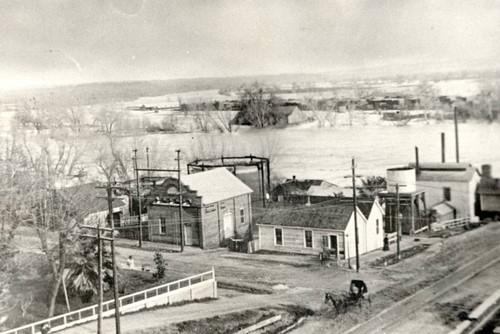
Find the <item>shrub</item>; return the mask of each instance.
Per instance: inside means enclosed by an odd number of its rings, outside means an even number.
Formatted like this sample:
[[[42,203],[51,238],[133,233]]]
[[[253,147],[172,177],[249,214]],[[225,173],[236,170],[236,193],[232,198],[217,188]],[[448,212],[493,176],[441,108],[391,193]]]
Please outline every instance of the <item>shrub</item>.
[[[160,252],[156,252],[154,256],[154,262],[156,265],[156,273],[153,273],[153,277],[157,282],[165,277],[165,272],[167,264],[163,258],[162,254]]]

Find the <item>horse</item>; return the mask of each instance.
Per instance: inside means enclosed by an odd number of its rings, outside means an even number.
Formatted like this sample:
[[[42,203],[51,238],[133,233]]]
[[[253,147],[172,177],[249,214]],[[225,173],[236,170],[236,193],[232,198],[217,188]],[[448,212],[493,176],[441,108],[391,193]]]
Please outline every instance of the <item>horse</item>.
[[[329,304],[327,302],[331,301],[338,315],[345,312],[347,308],[346,299],[347,295],[343,293],[341,294],[335,294],[331,293],[327,292],[329,293],[325,293],[325,303]]]

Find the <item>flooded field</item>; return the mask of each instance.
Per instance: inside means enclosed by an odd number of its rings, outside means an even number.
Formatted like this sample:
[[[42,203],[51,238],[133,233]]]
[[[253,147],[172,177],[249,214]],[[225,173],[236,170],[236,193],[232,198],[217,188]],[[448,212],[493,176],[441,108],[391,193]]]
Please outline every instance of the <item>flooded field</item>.
[[[234,134],[202,133],[178,134],[158,134],[144,136],[148,141],[158,141],[158,153],[162,155],[162,160],[174,160],[173,149],[179,148],[186,152],[187,158],[215,156],[234,154],[243,155],[272,155],[272,173],[286,177],[295,175],[299,178],[321,178],[340,184],[348,182],[343,176],[350,174],[351,157],[355,157],[358,168],[357,173],[364,175],[385,175],[385,169],[407,163],[415,159],[414,147],[419,146],[420,162],[440,161],[440,132],[446,132],[446,161],[455,161],[454,127],[452,122],[434,124],[416,124],[402,127],[392,126],[350,126],[323,129],[313,128],[305,129],[293,128],[265,130],[243,129]],[[470,162],[479,168],[481,164],[492,163],[494,175],[500,175],[500,124],[466,123],[459,124],[460,162]]]
[[[332,128],[295,127],[262,130],[250,128],[240,128],[236,133],[169,133],[149,134],[141,133],[135,136],[121,137],[119,141],[124,150],[138,148],[139,163],[145,163],[145,147],[149,147],[152,163],[156,167],[175,166],[175,148],[182,149],[182,165],[185,170],[185,163],[198,158],[218,157],[222,155],[249,155],[272,156],[272,174],[289,178],[295,175],[299,178],[318,178],[325,179],[343,186],[350,181],[343,176],[350,174],[351,157],[355,157],[357,165],[357,173],[364,176],[373,175],[385,175],[385,169],[405,164],[415,160],[415,146],[419,146],[420,162],[439,162],[441,158],[440,147],[440,132],[446,132],[446,161],[455,161],[455,138],[453,122],[448,121],[433,124],[411,123],[406,126],[382,125],[376,124],[330,127]],[[487,163],[492,164],[494,176],[500,177],[500,123],[486,124],[471,121],[467,123],[459,123],[460,162],[469,162],[479,168],[481,164]],[[2,137],[9,133],[9,119],[14,113],[2,113]],[[85,155],[85,165],[90,174],[95,167],[92,150]],[[92,136],[89,140],[105,140],[97,136]]]

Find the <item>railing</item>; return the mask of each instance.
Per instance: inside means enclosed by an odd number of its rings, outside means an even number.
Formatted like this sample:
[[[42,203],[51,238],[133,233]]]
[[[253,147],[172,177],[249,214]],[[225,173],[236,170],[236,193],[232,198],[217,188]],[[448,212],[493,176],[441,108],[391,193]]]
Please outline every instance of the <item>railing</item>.
[[[389,245],[390,244],[396,242],[397,242],[397,232],[392,232],[394,233],[387,233],[387,237]]]
[[[132,216],[128,218],[123,218],[120,223],[122,227],[123,226],[133,226],[138,225],[138,216]],[[148,221],[148,214],[142,214],[141,217],[141,221],[144,222]]]
[[[423,226],[423,227],[419,229],[414,231],[414,234],[418,234],[428,230],[428,226]]]
[[[1,334],[33,334],[40,333],[43,325],[48,324],[53,332],[77,324],[92,320],[97,319],[98,315],[98,304],[88,307],[50,318],[26,325],[0,333]],[[129,305],[165,294],[199,283],[209,281],[215,281],[215,275],[213,267],[211,271],[206,272],[183,279],[168,283],[125,296],[119,298],[119,304],[120,310]],[[115,306],[115,301],[111,300],[102,303],[103,312],[103,316],[109,316],[114,314]]]
[[[471,221],[470,217],[464,217],[466,218],[462,218],[441,222],[436,222],[431,224],[431,230],[434,231],[438,231],[450,228],[463,226],[468,225]]]

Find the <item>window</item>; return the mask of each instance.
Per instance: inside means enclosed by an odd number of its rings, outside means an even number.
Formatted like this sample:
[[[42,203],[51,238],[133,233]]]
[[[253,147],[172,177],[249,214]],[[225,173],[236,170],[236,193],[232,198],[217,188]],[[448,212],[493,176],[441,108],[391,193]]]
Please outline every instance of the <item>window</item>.
[[[279,246],[283,245],[283,232],[281,228],[276,228],[275,231],[275,245],[279,245]]]
[[[379,219],[376,219],[376,234],[379,234]]]
[[[242,224],[245,223],[245,215],[244,208],[240,208],[240,220]]]
[[[451,188],[447,187],[445,187],[443,188],[444,192],[444,200],[446,201],[450,201],[451,199]]]
[[[311,248],[313,247],[312,236],[312,231],[304,231],[305,233],[305,247],[307,248]]]
[[[159,233],[162,234],[166,234],[166,219],[163,217],[161,217],[159,223]]]

